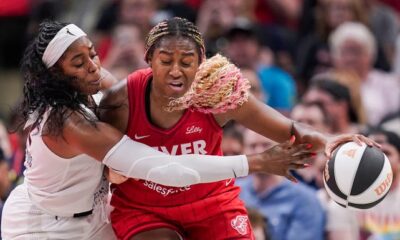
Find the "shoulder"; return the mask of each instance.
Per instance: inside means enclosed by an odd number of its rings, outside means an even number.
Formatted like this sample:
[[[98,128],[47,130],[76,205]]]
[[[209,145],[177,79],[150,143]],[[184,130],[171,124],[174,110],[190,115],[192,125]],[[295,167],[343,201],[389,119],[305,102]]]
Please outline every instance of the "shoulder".
[[[394,74],[384,72],[380,70],[375,69],[370,72],[367,77],[367,82],[382,86],[389,85],[393,86],[398,85],[396,86],[400,85],[400,81],[399,77]]]
[[[76,111],[69,111],[67,112],[67,116],[65,119],[63,132],[75,132],[75,131],[79,132],[85,128],[93,128],[98,121],[97,118],[88,119],[87,117],[80,113]]]
[[[104,95],[101,101],[100,106],[119,104],[124,103],[127,96],[128,91],[127,90],[127,79],[124,79],[119,82],[115,84],[110,88],[108,90],[104,91]]]

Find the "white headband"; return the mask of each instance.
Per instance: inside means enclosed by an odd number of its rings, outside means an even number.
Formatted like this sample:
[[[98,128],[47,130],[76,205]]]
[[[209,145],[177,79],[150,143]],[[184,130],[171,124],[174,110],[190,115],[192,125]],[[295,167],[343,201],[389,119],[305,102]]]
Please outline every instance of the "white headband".
[[[44,52],[42,59],[43,62],[46,66],[48,68],[52,67],[56,63],[66,50],[74,41],[83,36],[86,36],[86,33],[81,30],[80,28],[73,24],[69,24],[58,31],[54,38],[50,42]]]

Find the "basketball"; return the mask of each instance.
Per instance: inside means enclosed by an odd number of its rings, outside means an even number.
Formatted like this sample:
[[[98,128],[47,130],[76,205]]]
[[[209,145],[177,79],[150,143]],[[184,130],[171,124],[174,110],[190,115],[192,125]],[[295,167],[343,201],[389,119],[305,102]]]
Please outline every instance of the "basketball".
[[[373,207],[383,200],[391,187],[393,175],[389,160],[382,151],[375,147],[370,147],[365,144],[361,146],[354,142],[349,142],[340,146],[333,152],[332,156],[327,162],[323,173],[324,185],[327,192],[332,199],[341,206],[345,208],[366,209]]]

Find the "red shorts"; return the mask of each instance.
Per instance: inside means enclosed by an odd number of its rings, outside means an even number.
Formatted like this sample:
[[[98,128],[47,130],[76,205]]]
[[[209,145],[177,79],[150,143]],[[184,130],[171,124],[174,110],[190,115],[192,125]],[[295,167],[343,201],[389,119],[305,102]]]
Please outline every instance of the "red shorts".
[[[126,240],[139,233],[153,229],[162,228],[169,228],[179,233],[184,239],[199,240],[209,239],[212,240],[235,239],[254,239],[247,212],[242,201],[238,198],[230,199],[224,199],[224,195],[219,195],[187,204],[174,207],[152,207],[139,205],[135,207],[131,206],[129,208],[118,206],[111,212],[111,219],[112,225],[118,239]]]

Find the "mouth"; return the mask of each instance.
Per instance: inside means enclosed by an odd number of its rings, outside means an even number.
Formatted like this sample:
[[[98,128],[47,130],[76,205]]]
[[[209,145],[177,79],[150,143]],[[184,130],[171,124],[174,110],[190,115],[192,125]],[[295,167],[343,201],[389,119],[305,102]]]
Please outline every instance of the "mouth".
[[[184,84],[182,82],[174,81],[175,82],[171,82],[168,84],[170,88],[174,90],[175,91],[183,91],[184,89]]]
[[[97,80],[91,81],[88,83],[91,85],[99,85],[104,78],[104,76],[100,76]]]

